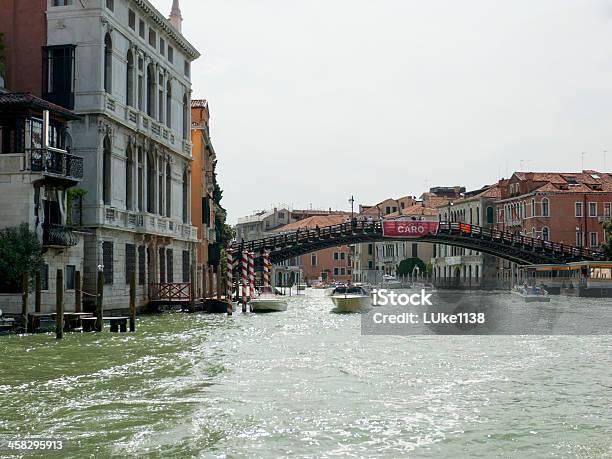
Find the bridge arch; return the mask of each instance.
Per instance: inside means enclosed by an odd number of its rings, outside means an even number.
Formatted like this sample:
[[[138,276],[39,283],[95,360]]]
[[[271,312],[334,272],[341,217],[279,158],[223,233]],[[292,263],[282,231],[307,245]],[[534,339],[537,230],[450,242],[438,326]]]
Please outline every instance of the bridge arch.
[[[392,241],[392,240],[436,243],[486,253],[519,264],[553,264],[589,260],[587,261],[605,260],[605,256],[601,251],[561,244],[503,231],[463,223],[449,222],[439,222],[436,233],[432,232],[420,237],[411,238],[399,237],[387,237],[383,235],[382,221],[370,222],[353,220],[352,222],[312,229],[303,229],[262,239],[234,244],[231,248],[234,252],[253,251],[259,264],[264,251],[268,251],[271,263],[277,263],[326,248],[368,242]]]

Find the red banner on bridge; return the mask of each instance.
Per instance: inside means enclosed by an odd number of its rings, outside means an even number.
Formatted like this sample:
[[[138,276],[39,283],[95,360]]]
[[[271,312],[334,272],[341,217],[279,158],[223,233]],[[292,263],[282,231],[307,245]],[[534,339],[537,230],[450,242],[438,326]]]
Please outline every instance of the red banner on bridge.
[[[382,223],[383,229],[383,237],[402,238],[416,238],[425,236],[429,234],[435,234],[438,229],[438,221],[423,221],[401,220],[389,220]]]

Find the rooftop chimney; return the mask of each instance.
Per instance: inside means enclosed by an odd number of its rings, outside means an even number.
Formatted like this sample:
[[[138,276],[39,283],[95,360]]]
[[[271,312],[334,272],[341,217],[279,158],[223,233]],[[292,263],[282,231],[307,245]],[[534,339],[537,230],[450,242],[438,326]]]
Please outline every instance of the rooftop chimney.
[[[178,32],[182,32],[182,20],[183,20],[181,12],[179,5],[179,0],[173,0],[172,9],[170,15],[169,20],[172,25]]]

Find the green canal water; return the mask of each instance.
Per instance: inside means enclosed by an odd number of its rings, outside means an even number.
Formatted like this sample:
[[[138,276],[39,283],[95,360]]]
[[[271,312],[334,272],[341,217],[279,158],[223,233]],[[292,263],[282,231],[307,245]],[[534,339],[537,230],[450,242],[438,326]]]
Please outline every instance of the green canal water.
[[[56,454],[31,454],[27,457],[425,457],[429,458],[488,457],[612,458],[612,336],[573,337],[459,336],[361,336],[360,316],[331,314],[332,302],[317,291],[303,296],[291,297],[287,312],[262,315],[235,313],[233,317],[197,314],[169,314],[139,317],[137,334],[69,334],[59,343],[50,335],[0,337],[0,438],[30,437],[61,438],[67,442],[66,450]],[[0,457],[11,456],[0,450]]]

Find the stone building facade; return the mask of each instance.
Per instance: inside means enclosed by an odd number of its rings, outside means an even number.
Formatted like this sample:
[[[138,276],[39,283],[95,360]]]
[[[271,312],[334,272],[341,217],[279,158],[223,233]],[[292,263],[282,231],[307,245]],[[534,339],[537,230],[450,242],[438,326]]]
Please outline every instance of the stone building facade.
[[[443,284],[448,283],[458,286],[460,285],[478,287],[493,286],[497,285],[497,258],[474,250],[440,244],[434,244],[433,275],[437,283]],[[460,222],[488,228],[493,227],[495,203],[500,196],[500,189],[496,184],[481,189],[466,193],[457,199],[450,200],[437,208],[441,221],[448,222]]]
[[[175,12],[171,20],[166,19],[146,0],[100,0],[83,2],[49,0],[47,7],[47,41],[43,58],[44,74],[53,76],[43,80],[43,97],[73,109],[83,118],[72,123],[72,151],[85,158],[85,172],[82,186],[87,192],[83,206],[83,224],[91,234],[85,239],[84,290],[94,291],[97,269],[105,272],[105,302],[107,308],[122,308],[127,306],[129,275],[134,272],[137,278],[137,302],[143,305],[148,299],[148,284],[160,282],[188,282],[196,257],[197,229],[191,225],[191,200],[190,183],[192,156],[191,150],[190,65],[200,54],[180,33],[180,12]]]
[[[83,269],[83,237],[71,229],[70,201],[67,190],[79,184],[82,178],[83,159],[67,153],[65,139],[68,134],[67,121],[77,119],[72,112],[27,93],[0,92],[0,205],[1,213],[0,228],[13,227],[25,224],[36,233],[42,245],[44,265],[41,271],[41,313],[55,309],[56,275],[58,270],[63,270],[66,311],[74,310],[75,302],[76,272]],[[16,284],[0,278],[0,308],[6,314],[15,314],[21,311],[21,283]],[[30,303],[30,310],[34,307],[34,294]]]
[[[611,218],[612,196],[612,174],[591,170],[586,170],[581,172],[567,173],[516,172],[508,179],[499,181],[500,197],[495,204],[495,227],[500,230],[544,240],[593,249],[597,249],[606,238],[603,223]],[[516,282],[518,274],[517,266],[501,259],[498,264],[500,276],[509,283]]]

